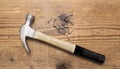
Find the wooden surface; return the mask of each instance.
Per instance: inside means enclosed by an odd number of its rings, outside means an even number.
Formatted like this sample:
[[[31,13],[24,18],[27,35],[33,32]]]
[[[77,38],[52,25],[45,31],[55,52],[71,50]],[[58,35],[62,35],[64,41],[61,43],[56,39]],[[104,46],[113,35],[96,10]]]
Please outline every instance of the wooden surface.
[[[0,0],[0,69],[120,69],[120,0],[69,0]],[[42,31],[44,33],[60,39],[68,41],[82,46],[89,49],[106,55],[106,60],[104,64],[100,65],[92,62],[83,58],[77,57],[72,55],[68,53],[53,47],[50,45],[43,42],[31,39],[28,39],[28,43],[31,50],[31,55],[28,55],[20,40],[19,34],[19,30],[21,26],[21,25],[25,23],[25,15],[29,13],[35,15],[36,19],[32,27],[36,30]],[[63,13],[69,14],[73,14],[72,21],[74,25],[70,28],[75,30],[74,31],[73,33],[69,35],[70,40],[67,40],[66,36],[60,34],[52,27],[52,23],[48,24],[47,21],[51,18],[55,18],[60,15]]]

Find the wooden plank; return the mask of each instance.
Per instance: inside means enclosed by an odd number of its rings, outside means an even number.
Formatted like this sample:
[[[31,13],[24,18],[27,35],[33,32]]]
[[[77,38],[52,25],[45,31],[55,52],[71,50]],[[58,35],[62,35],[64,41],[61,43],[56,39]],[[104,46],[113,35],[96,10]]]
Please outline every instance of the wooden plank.
[[[105,0],[91,0],[93,1],[85,0],[75,0],[77,1],[69,0],[70,1],[64,0],[13,0],[0,0],[0,69],[63,69],[61,68],[68,69],[120,69],[120,53],[119,55],[120,49],[120,0],[111,0],[113,1]],[[68,41],[82,46],[89,49],[106,55],[106,60],[104,64],[100,65],[87,60],[81,57],[73,56],[73,55],[61,50],[57,49],[50,45],[43,42],[32,39],[28,39],[28,43],[32,53],[29,56],[26,52],[23,45],[22,44],[20,39],[19,32],[21,25],[25,23],[25,18],[28,13],[35,15],[36,19],[33,25],[31,26],[36,30],[38,30],[44,33],[52,36],[59,39]],[[51,17],[52,18],[54,19],[58,16],[62,14],[63,13],[70,14],[74,14],[71,20],[73,23],[73,25],[70,25],[70,29],[74,31],[69,35],[68,36],[70,40],[68,40],[66,36],[61,34],[57,32],[55,28],[52,27],[54,23],[47,23]]]

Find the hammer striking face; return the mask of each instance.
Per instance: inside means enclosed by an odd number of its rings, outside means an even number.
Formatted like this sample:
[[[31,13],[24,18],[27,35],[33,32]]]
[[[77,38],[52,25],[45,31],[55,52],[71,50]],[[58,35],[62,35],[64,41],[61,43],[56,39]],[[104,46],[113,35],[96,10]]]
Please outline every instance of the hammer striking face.
[[[28,37],[40,40],[48,43],[54,46],[62,49],[69,52],[74,54],[80,56],[93,60],[97,62],[102,63],[105,61],[105,56],[101,54],[94,52],[84,48],[72,43],[60,40],[48,35],[46,35],[38,31],[36,31],[30,27],[30,26],[34,20],[34,16],[33,16],[29,14],[30,15],[27,15],[25,24],[23,25],[22,26],[20,32],[20,37],[22,42],[25,47],[26,51],[30,54],[30,50],[28,46],[26,41],[26,37]]]

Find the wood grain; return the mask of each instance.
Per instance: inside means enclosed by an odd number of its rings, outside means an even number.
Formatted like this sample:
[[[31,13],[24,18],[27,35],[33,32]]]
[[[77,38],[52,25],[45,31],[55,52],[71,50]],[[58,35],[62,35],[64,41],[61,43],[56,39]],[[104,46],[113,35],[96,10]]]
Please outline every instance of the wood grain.
[[[20,0],[0,0],[0,69],[57,69],[61,68],[72,69],[120,69],[120,17],[120,0],[91,0],[93,1],[87,0],[74,0],[76,1],[70,0]],[[58,49],[50,45],[43,42],[31,39],[28,38],[28,43],[32,53],[29,56],[26,52],[21,42],[19,35],[19,30],[21,26],[21,25],[25,23],[25,18],[28,13],[32,14],[37,18],[32,26],[35,30],[38,30],[44,33],[52,36],[59,39],[68,41],[77,44],[94,51],[99,52],[106,55],[106,60],[104,64],[102,65],[97,64],[83,58],[78,57],[74,56],[73,55]],[[74,25],[70,27],[75,31],[73,33],[69,35],[70,40],[67,40],[66,36],[60,34],[52,27],[52,23],[48,24],[47,21],[51,18],[55,18],[63,13],[69,14],[73,14],[72,21]]]

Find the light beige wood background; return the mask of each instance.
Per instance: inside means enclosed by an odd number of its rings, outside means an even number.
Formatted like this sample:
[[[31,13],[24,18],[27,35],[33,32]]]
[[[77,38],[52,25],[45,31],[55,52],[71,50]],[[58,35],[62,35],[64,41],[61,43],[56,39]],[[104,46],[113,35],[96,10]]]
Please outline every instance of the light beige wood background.
[[[120,0],[0,0],[0,69],[120,69]],[[68,41],[82,46],[89,49],[106,55],[106,60],[104,64],[102,65],[97,64],[87,60],[86,59],[77,57],[72,55],[68,53],[53,47],[50,45],[43,42],[31,39],[28,39],[28,43],[32,53],[29,56],[26,52],[20,40],[19,34],[19,30],[21,26],[21,25],[25,23],[25,15],[29,13],[35,15],[36,19],[33,25],[31,26],[36,30],[38,30],[44,33],[60,39]],[[64,13],[69,14],[73,14],[72,21],[74,25],[70,27],[75,30],[74,31],[73,33],[69,35],[70,40],[67,40],[66,36],[60,34],[56,32],[56,30],[52,27],[52,23],[48,24],[47,25],[47,21],[51,18],[55,18],[61,14]]]

